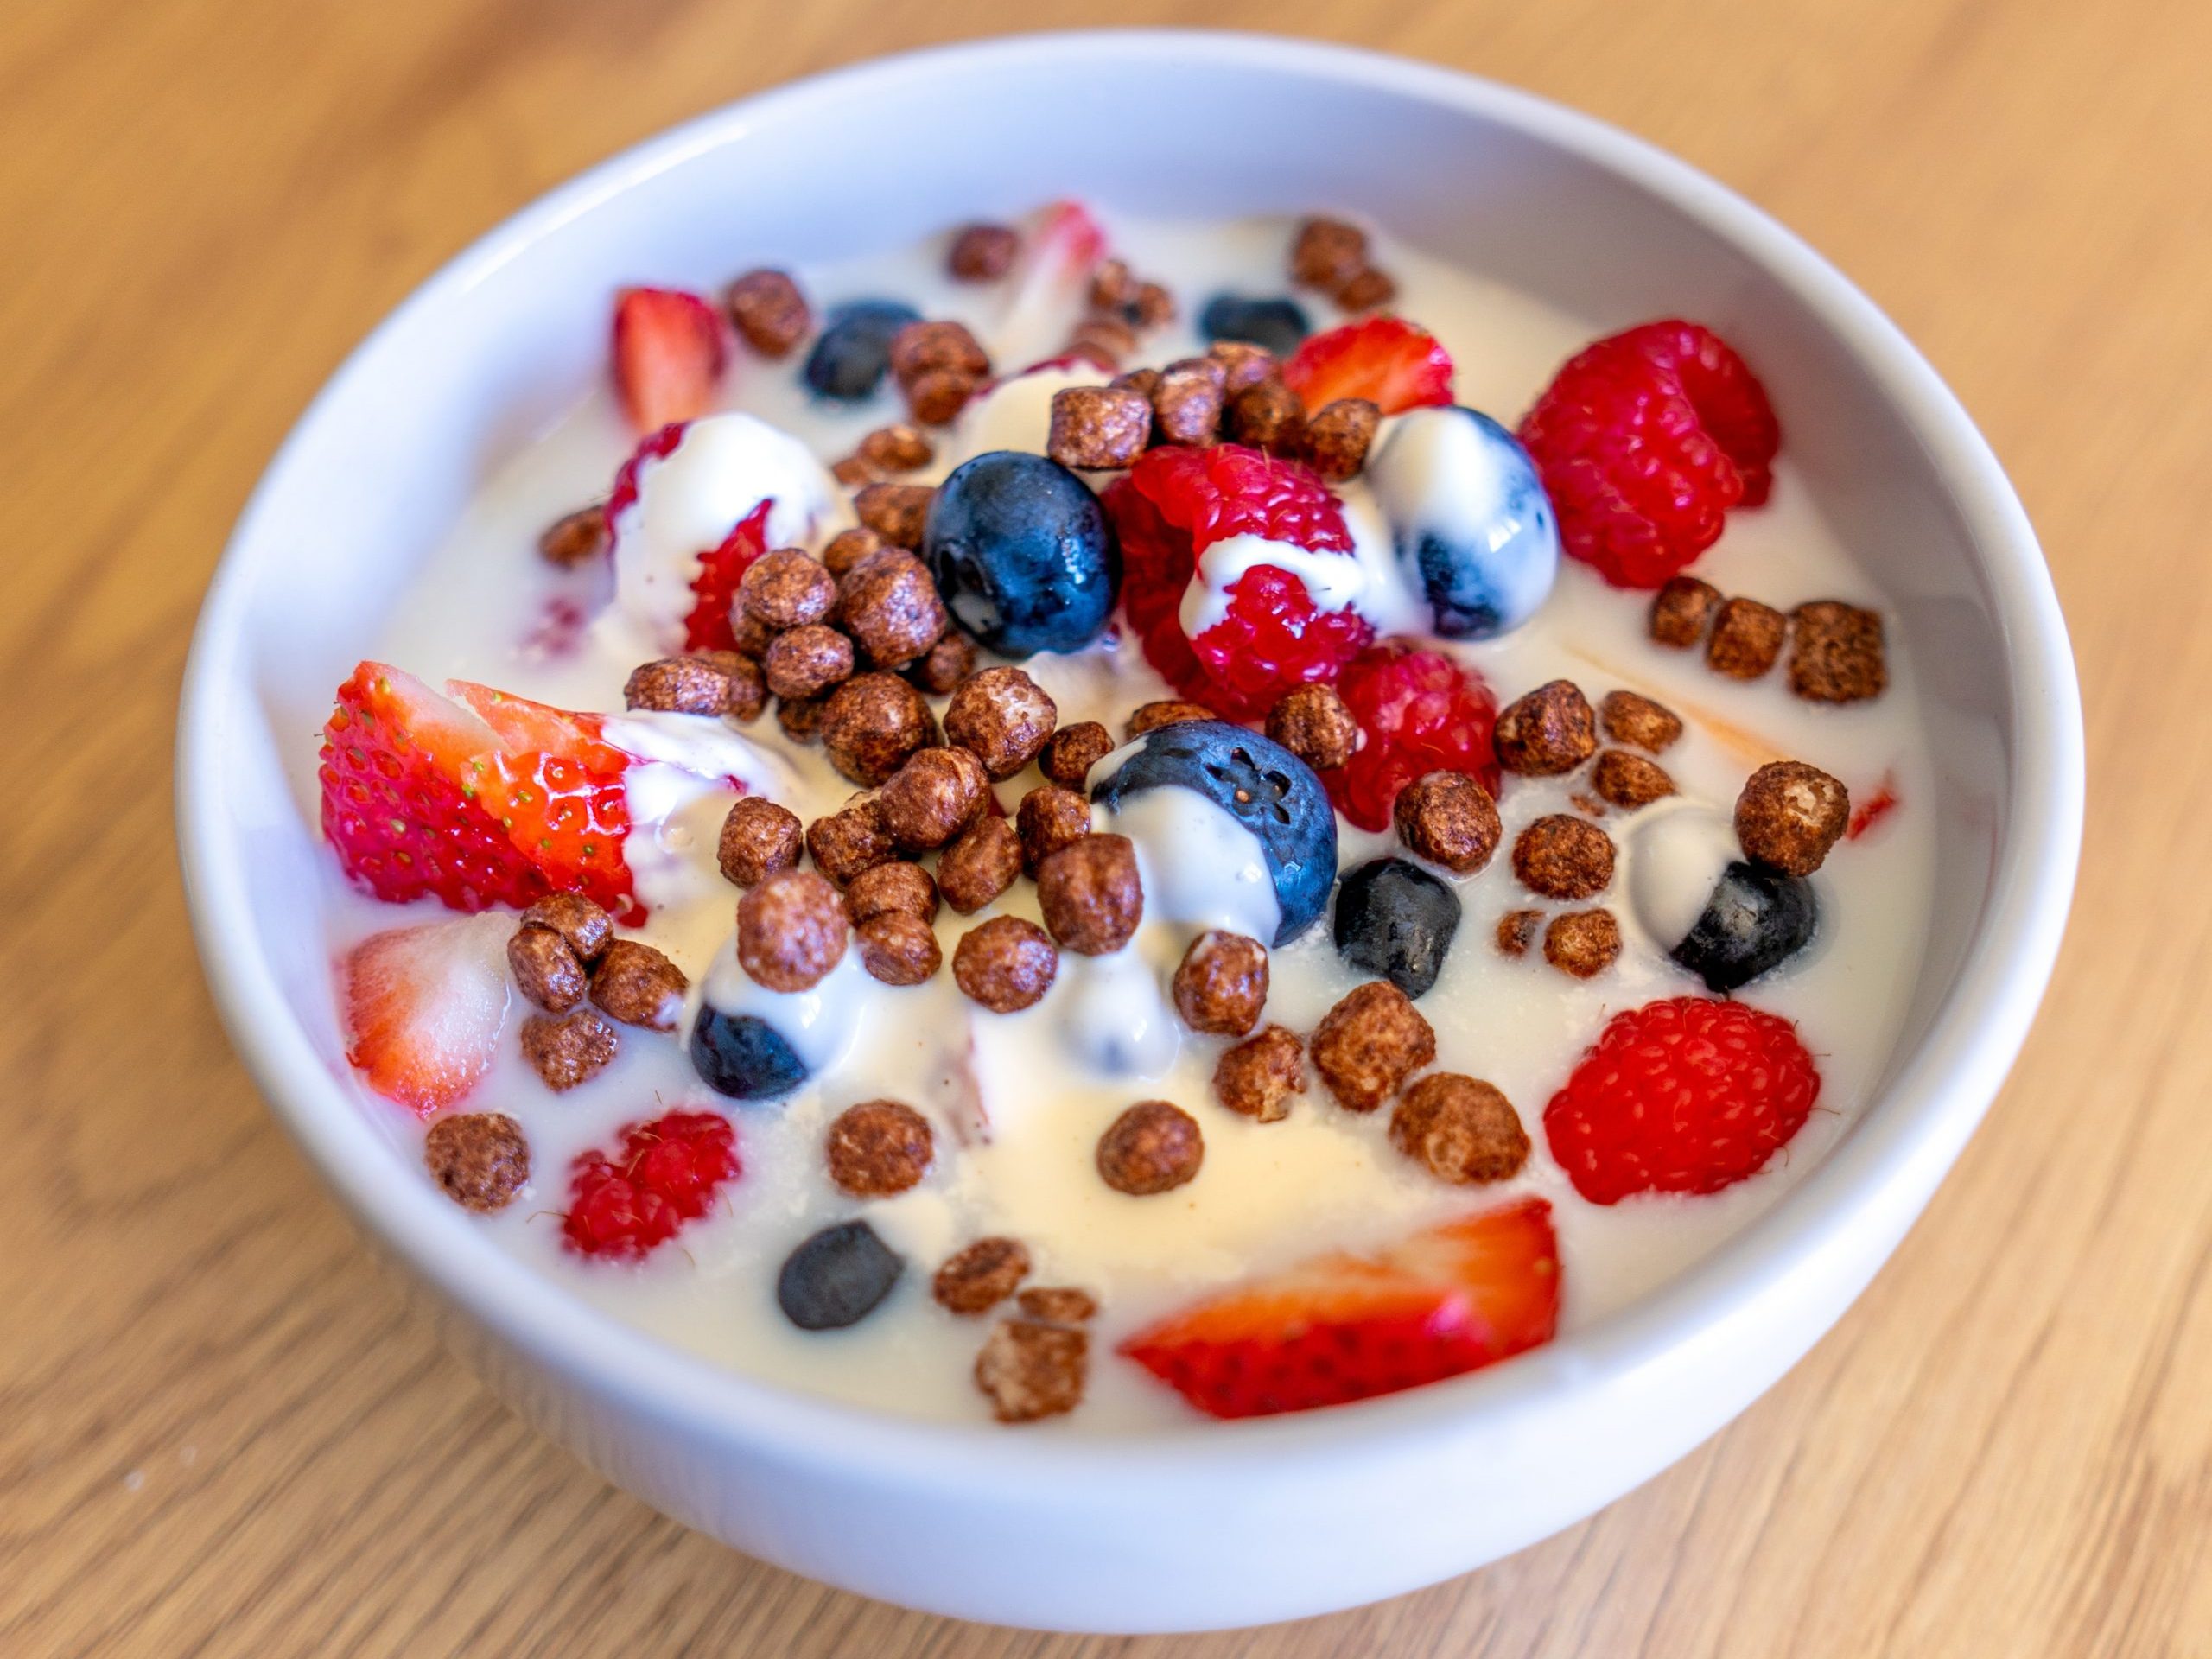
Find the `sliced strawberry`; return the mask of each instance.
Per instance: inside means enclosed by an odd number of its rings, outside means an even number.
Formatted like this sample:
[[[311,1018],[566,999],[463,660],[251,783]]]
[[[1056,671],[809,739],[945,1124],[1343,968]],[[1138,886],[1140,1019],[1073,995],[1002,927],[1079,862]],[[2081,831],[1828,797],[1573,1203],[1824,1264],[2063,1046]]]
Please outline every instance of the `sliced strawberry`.
[[[1376,403],[1385,416],[1418,407],[1451,404],[1454,370],[1451,357],[1433,336],[1400,318],[1382,315],[1349,323],[1306,339],[1282,369],[1283,379],[1312,411],[1342,398],[1360,398]]]
[[[694,419],[710,409],[727,359],[727,342],[721,316],[704,298],[683,290],[638,288],[623,290],[618,300],[613,323],[613,365],[617,391],[627,417],[639,433],[652,433],[667,424]]]
[[[737,647],[732,625],[733,605],[744,572],[766,551],[766,524],[776,502],[766,499],[734,527],[719,546],[701,555],[701,568],[691,586],[696,601],[686,619],[686,651],[728,651]]]
[[[1204,1301],[1128,1338],[1119,1349],[1211,1416],[1234,1418],[1313,1408],[1389,1393],[1471,1371],[1548,1341],[1556,1328],[1560,1274],[1549,1204],[1529,1198],[1418,1233],[1370,1256],[1332,1254]]]
[[[549,890],[582,891],[628,925],[642,920],[645,912],[635,897],[623,849],[631,823],[623,778],[632,757],[603,741],[600,716],[571,713],[474,683],[455,681],[448,689],[492,728],[499,742],[481,775],[480,798],[516,849],[531,862]]]
[[[510,918],[482,917],[440,921],[378,933],[355,947],[342,968],[350,1062],[378,1094],[426,1116],[461,1100],[491,1065],[504,1024],[509,995],[504,944],[512,929]]]
[[[432,895],[453,909],[476,912],[498,903],[525,907],[547,890],[543,877],[512,842],[496,813],[481,798],[499,739],[482,721],[410,675],[385,664],[365,661],[337,693],[335,708],[325,728],[320,772],[322,828],[348,877],[383,900],[397,903]]]

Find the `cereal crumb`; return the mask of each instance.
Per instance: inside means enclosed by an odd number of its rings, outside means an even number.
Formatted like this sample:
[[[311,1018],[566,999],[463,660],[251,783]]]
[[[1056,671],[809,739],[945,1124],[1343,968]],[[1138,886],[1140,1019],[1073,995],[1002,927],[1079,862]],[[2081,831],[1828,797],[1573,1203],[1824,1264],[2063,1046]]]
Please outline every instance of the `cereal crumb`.
[[[1072,1412],[1083,1397],[1087,1369],[1089,1337],[1084,1329],[1019,1319],[1001,1320],[978,1355],[975,1373],[977,1387],[991,1400],[997,1421],[1015,1425]]]
[[[1592,785],[1601,800],[1632,810],[1676,792],[1670,775],[1654,761],[1624,750],[1611,749],[1601,753],[1592,775]]]
[[[1078,1287],[1029,1287],[1020,1291],[1016,1300],[1021,1313],[1032,1319],[1054,1325],[1078,1325],[1093,1318],[1099,1309],[1096,1298]]]
[[[1497,945],[1501,954],[1512,958],[1523,957],[1535,943],[1544,918],[1541,912],[1531,909],[1516,909],[1502,914],[1497,927]]]
[[[981,1314],[1011,1295],[1031,1268],[1029,1252],[1017,1239],[989,1236],[966,1245],[942,1264],[932,1280],[932,1294],[937,1302],[956,1314],[972,1315]]]
[[[1618,690],[1607,694],[1600,707],[1600,717],[1606,734],[1615,741],[1656,753],[1663,752],[1681,737],[1684,725],[1678,715],[1655,701],[1631,690]]]

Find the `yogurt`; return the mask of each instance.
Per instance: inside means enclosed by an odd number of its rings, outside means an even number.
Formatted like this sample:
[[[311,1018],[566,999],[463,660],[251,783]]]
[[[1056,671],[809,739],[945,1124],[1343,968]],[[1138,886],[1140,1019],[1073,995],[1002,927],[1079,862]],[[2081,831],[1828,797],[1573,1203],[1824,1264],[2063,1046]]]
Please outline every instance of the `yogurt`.
[[[1181,1029],[1166,988],[1184,949],[1207,927],[1273,938],[1277,907],[1259,843],[1230,816],[1180,789],[1147,791],[1104,823],[1136,843],[1147,905],[1136,937],[1109,957],[1064,957],[1053,988],[1031,1009],[996,1015],[966,1000],[947,970],[910,989],[868,978],[854,952],[813,991],[782,996],[752,983],[730,949],[734,892],[715,870],[715,830],[739,788],[771,796],[808,821],[840,807],[853,787],[766,718],[741,729],[694,715],[621,715],[623,682],[637,663],[678,647],[698,553],[766,499],[768,543],[818,547],[850,517],[824,464],[902,413],[893,388],[858,410],[810,401],[787,365],[753,365],[725,383],[731,410],[696,424],[674,456],[643,466],[611,574],[554,570],[534,550],[539,529],[605,489],[632,442],[608,397],[594,393],[493,473],[372,643],[372,653],[429,679],[467,677],[569,708],[610,711],[608,739],[649,762],[632,772],[630,862],[652,917],[635,935],[664,950],[692,980],[691,1005],[761,1013],[789,1037],[813,1074],[795,1096],[765,1105],[724,1101],[703,1088],[678,1039],[626,1030],[615,1062],[569,1094],[549,1093],[508,1037],[465,1109],[510,1114],[532,1143],[531,1187],[483,1225],[501,1247],[638,1331],[751,1376],[894,1414],[988,1421],[969,1372],[988,1324],[946,1313],[928,1295],[933,1268],[967,1239],[1002,1232],[1028,1246],[1034,1283],[1080,1285],[1100,1300],[1082,1408],[1035,1432],[1102,1435],[1195,1420],[1177,1395],[1111,1352],[1117,1339],[1202,1291],[1338,1246],[1360,1247],[1528,1192],[1552,1201],[1564,1268],[1563,1329],[1602,1319],[1682,1271],[1783,1197],[1851,1124],[1881,1077],[1913,990],[1935,874],[1932,793],[1913,663],[1891,641],[1886,696],[1842,711],[1795,700],[1777,675],[1743,687],[1644,639],[1645,596],[1614,591],[1571,562],[1525,627],[1452,650],[1506,699],[1552,678],[1645,692],[1682,715],[1688,732],[1662,758],[1680,797],[1602,820],[1620,852],[1610,904],[1628,935],[1619,962],[1587,982],[1493,948],[1497,918],[1529,903],[1503,855],[1456,886],[1465,923],[1422,1012],[1436,1028],[1438,1067],[1489,1079],[1514,1103],[1537,1148],[1515,1180],[1477,1191],[1444,1185],[1390,1147],[1384,1113],[1341,1111],[1317,1082],[1282,1122],[1257,1124],[1217,1108],[1209,1085],[1223,1042]],[[1732,851],[1726,814],[1749,771],[1781,757],[1808,760],[1866,793],[1886,779],[1904,806],[1822,871],[1821,945],[1742,995],[1797,1022],[1824,1075],[1820,1112],[1764,1171],[1716,1196],[1582,1201],[1543,1148],[1543,1106],[1611,1014],[1701,988],[1665,957]],[[569,1165],[632,1122],[675,1109],[721,1110],[734,1123],[744,1169],[719,1208],[639,1265],[579,1258],[561,1245]],[[1433,330],[1458,364],[1457,400],[1510,423],[1596,329],[1592,321],[1402,247],[1384,247],[1402,313]],[[1421,628],[1423,604],[1393,549],[1377,490],[1441,491],[1415,449],[1452,442],[1441,428],[1397,452],[1387,422],[1380,442],[1401,464],[1343,486],[1355,558],[1289,557],[1262,541],[1210,549],[1184,620],[1203,626],[1237,575],[1261,562],[1292,569],[1325,609],[1356,602],[1389,627]],[[1696,574],[1781,607],[1818,597],[1880,602],[1783,454],[1769,505],[1734,516]],[[1153,364],[1204,349],[1189,318],[1212,291],[1280,292],[1287,220],[1192,225],[1113,219],[1113,248],[1177,293],[1185,315],[1144,345]],[[817,306],[877,294],[968,323],[991,352],[1037,351],[1039,298],[951,283],[929,246],[893,251],[798,271]],[[807,1234],[860,1214],[908,1262],[900,1283],[868,1319],[834,1333],[798,1331],[778,1311],[776,1269]],[[838,1195],[822,1163],[825,1128],[843,1108],[877,1096],[907,1102],[937,1128],[936,1166],[912,1192],[863,1205]],[[1098,1179],[1091,1154],[1102,1130],[1135,1099],[1174,1100],[1202,1121],[1207,1154],[1198,1177],[1168,1195],[1131,1198]],[[1175,695],[1125,639],[1026,664],[1068,723],[1097,719],[1118,735],[1136,704]],[[1106,378],[1081,368],[1011,378],[970,407],[919,482],[986,448],[1042,448],[1052,391]],[[1267,1019],[1304,1033],[1364,976],[1338,960],[1325,923],[1273,953]],[[334,947],[444,911],[375,903],[332,870],[326,911]],[[1522,777],[1503,791],[1505,841],[1586,785]],[[942,949],[993,913],[1038,918],[1034,886],[1023,880],[976,917],[939,916]],[[418,1145],[423,1126],[364,1089],[362,1101],[401,1147]],[[1339,823],[1344,868],[1396,846]],[[996,786],[1009,812],[1035,778]],[[548,615],[597,619],[549,634]]]

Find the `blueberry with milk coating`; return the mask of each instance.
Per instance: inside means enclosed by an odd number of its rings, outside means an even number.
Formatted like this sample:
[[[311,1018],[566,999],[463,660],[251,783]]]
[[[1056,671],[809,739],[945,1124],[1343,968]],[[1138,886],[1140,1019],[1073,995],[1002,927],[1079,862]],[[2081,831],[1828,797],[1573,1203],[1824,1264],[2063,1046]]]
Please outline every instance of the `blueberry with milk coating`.
[[[1728,819],[1702,806],[1649,809],[1656,816],[1636,828],[1627,842],[1629,898],[1637,921],[1662,950],[1719,995],[1732,991],[1772,970],[1810,945],[1819,929],[1819,910],[1813,887],[1806,880],[1743,860]]]
[[[1463,406],[1408,410],[1367,465],[1367,480],[1389,526],[1400,566],[1427,598],[1437,634],[1452,639],[1486,639],[1516,628],[1534,615],[1551,591],[1560,556],[1556,518],[1534,465],[1510,432],[1487,416]]]
[[[1039,652],[1071,652],[1096,641],[1113,613],[1122,575],[1119,544],[1097,498],[1078,475],[1044,455],[996,450],[965,461],[937,488],[930,504],[923,537],[922,554],[953,618],[962,629],[989,650],[1016,659]]]
[[[1093,802],[1114,812],[1141,791],[1170,785],[1192,791],[1225,812],[1255,839],[1266,861],[1280,914],[1271,945],[1285,945],[1308,929],[1325,912],[1338,867],[1335,814],[1321,783],[1306,763],[1280,745],[1246,728],[1217,720],[1176,721],[1146,734],[1124,760],[1091,790]]]
[[[702,1080],[720,1094],[742,1100],[769,1100],[789,1095],[808,1079],[808,1069],[789,1042],[767,1022],[752,1014],[728,1014],[709,1005],[702,1008],[689,1042],[689,1054]]]

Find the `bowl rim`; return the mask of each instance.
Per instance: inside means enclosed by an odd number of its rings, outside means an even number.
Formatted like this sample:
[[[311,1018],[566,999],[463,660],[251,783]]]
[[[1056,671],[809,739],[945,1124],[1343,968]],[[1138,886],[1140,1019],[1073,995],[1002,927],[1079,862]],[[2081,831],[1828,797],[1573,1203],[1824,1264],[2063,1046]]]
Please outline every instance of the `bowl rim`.
[[[1879,309],[1806,243],[1735,193],[1643,139],[1534,94],[1435,65],[1338,45],[1232,31],[1106,29],[1039,32],[922,48],[834,69],[758,92],[650,137],[542,195],[446,263],[372,331],[324,385],[275,454],[233,530],[202,606],[183,680],[175,771],[180,852],[194,933],[220,1015],[263,1096],[321,1177],[380,1245],[513,1351],[654,1419],[874,1479],[957,1483],[972,1497],[1027,1493],[1040,1480],[1081,1477],[1093,1494],[1134,1491],[1169,1467],[1183,1478],[1259,1477],[1296,1447],[1306,1470],[1321,1455],[1410,1446],[1477,1427],[1501,1432],[1694,1343],[1804,1268],[1889,1192],[1926,1197],[1970,1135],[2015,1059],[2051,973],[2070,901],[2082,830],[2083,734],[2074,662],[2050,576],[2025,512],[1986,441],[1933,369]],[[1621,1309],[1504,1363],[1430,1387],[1323,1411],[1122,1433],[1011,1435],[993,1427],[899,1417],[793,1390],[678,1350],[596,1309],[491,1242],[423,1183],[390,1179],[389,1148],[317,1055],[287,1007],[271,964],[245,926],[244,862],[215,781],[241,677],[247,577],[278,482],[389,336],[526,253],[540,238],[628,188],[749,132],[964,67],[1004,73],[1109,52],[1123,60],[1175,60],[1326,78],[1498,122],[1611,173],[1688,218],[1759,266],[1847,347],[1928,451],[1967,531],[2006,648],[2009,706],[2018,736],[2007,765],[2010,830],[1999,847],[1984,912],[1929,1029],[1854,1128],[1792,1192],[1687,1271]]]

